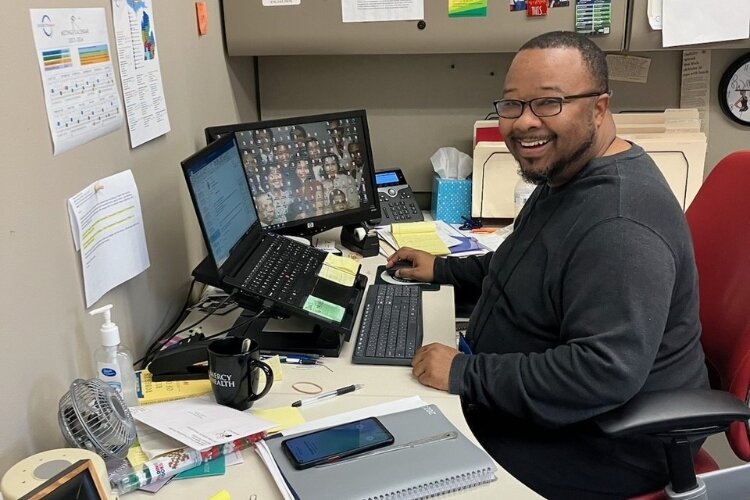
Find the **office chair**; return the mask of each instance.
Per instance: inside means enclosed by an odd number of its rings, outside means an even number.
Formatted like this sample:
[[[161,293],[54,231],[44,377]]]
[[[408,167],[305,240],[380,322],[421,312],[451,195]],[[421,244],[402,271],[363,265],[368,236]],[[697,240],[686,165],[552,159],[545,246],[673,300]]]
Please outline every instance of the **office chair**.
[[[665,490],[640,496],[632,500],[651,500],[671,498],[690,499],[704,498],[719,499],[747,498],[750,490],[750,463],[723,470],[702,449],[693,461],[689,444],[724,430],[729,443],[738,458],[750,462],[750,439],[748,433],[749,408],[747,402],[750,386],[750,195],[750,150],[730,154],[719,162],[701,187],[686,214],[693,240],[699,279],[700,317],[702,325],[701,341],[705,352],[712,390],[682,390],[654,392],[638,396],[620,408],[601,417],[598,424],[605,433],[614,436],[638,433],[651,435],[663,440],[671,481]],[[696,470],[700,473],[710,471],[696,478]]]

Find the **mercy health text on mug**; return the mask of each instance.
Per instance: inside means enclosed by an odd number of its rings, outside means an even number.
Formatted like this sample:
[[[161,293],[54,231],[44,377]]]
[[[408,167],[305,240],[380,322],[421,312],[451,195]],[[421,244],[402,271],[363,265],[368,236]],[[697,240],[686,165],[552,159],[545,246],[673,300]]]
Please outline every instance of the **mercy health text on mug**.
[[[232,378],[232,375],[228,374],[214,373],[216,372],[209,371],[208,373],[209,377],[213,384],[219,387],[235,387],[235,382]]]

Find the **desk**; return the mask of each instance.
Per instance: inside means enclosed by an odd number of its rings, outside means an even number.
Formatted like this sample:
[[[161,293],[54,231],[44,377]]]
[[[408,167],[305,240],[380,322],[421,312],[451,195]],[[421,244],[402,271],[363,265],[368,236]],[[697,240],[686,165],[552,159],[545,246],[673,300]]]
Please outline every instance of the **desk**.
[[[253,409],[268,409],[287,405],[306,396],[292,389],[292,384],[301,381],[311,381],[320,385],[326,391],[354,383],[365,384],[362,390],[300,408],[307,421],[410,396],[420,396],[425,402],[438,405],[443,413],[465,434],[473,439],[462,413],[458,396],[423,386],[412,376],[410,367],[394,366],[354,365],[351,360],[359,317],[352,340],[344,345],[339,358],[325,358],[325,364],[331,371],[322,366],[283,365],[283,380],[275,382],[270,392],[254,404]],[[243,451],[244,464],[228,467],[224,476],[174,481],[162,489],[155,497],[151,494],[137,491],[125,496],[130,499],[207,499],[223,489],[227,490],[233,498],[246,500],[251,494],[256,494],[259,500],[282,498],[269,474],[253,449]],[[437,292],[423,292],[424,343],[437,342],[448,344],[455,343],[453,287],[443,286]],[[477,499],[510,498],[514,499],[541,498],[501,468],[497,471],[498,481],[448,496]],[[376,256],[362,260],[362,273],[367,275],[369,284],[375,283],[375,269],[386,261],[382,256]],[[226,317],[209,317],[204,324],[204,330],[209,333],[223,329],[237,316],[233,314]]]

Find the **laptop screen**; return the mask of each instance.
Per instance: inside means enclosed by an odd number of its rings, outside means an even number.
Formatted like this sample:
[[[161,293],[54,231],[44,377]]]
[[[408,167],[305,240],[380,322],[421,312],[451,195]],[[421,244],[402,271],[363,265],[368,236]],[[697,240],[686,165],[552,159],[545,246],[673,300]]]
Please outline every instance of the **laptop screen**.
[[[206,148],[195,155],[185,169],[186,177],[191,188],[196,206],[204,228],[206,238],[217,267],[221,267],[229,257],[232,251],[249,231],[254,224],[258,224],[258,216],[252,200],[250,189],[246,178],[241,157],[235,140],[226,140],[216,144],[213,148]]]

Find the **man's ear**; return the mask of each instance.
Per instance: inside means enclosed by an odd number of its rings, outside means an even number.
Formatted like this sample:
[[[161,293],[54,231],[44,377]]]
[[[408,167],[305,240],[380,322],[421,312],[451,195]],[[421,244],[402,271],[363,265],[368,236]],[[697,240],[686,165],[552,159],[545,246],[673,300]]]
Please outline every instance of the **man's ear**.
[[[609,93],[605,93],[598,97],[595,103],[594,112],[595,116],[594,117],[597,125],[601,125],[603,120],[607,115],[609,111],[610,99],[611,97]]]

